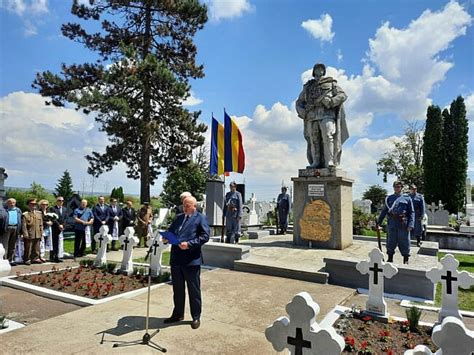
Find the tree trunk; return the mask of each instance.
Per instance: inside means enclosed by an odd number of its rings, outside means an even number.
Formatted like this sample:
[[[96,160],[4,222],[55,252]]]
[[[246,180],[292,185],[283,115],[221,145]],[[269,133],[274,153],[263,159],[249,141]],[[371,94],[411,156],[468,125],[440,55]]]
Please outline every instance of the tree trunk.
[[[150,202],[150,183],[151,185],[149,168],[151,149],[151,135],[150,131],[151,111],[151,97],[150,86],[146,78],[144,82],[143,103],[143,121],[144,127],[142,139],[142,153],[140,170],[140,176],[141,190],[140,195],[141,203],[146,202]],[[151,42],[151,6],[148,0],[146,4],[145,21],[145,27],[143,51],[142,56],[144,61],[146,58],[149,53]]]

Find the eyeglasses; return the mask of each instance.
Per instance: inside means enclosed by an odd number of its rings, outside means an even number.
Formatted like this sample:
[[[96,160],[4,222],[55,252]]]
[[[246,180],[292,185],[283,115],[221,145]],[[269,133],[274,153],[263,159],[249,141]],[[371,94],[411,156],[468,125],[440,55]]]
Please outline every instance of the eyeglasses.
[[[57,202],[64,202],[64,200],[62,199],[58,199]]]

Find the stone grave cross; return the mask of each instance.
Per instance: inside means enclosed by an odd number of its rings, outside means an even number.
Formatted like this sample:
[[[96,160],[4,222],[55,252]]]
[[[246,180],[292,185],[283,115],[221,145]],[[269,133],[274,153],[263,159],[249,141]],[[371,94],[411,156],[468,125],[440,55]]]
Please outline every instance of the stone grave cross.
[[[458,272],[457,269],[459,265],[459,261],[455,259],[452,254],[448,254],[440,260],[442,267],[440,268],[433,268],[426,272],[426,277],[434,283],[441,282],[442,286],[442,305],[439,314],[439,322],[441,323],[444,318],[448,316],[452,316],[457,318],[462,319],[461,315],[458,308],[458,286],[466,289],[474,284],[474,276],[470,275],[467,271]]]
[[[8,276],[11,270],[11,266],[10,265],[9,260],[4,260],[4,258],[5,250],[2,243],[0,243],[0,277]]]
[[[134,235],[135,231],[133,227],[127,227],[124,232],[124,234],[118,238],[123,246],[123,254],[121,266],[120,271],[130,276],[133,272],[133,257],[132,259],[133,251],[133,247],[139,243],[139,239]]]
[[[442,323],[437,325],[433,328],[432,337],[433,343],[440,348],[434,354],[426,345],[418,345],[413,350],[409,350],[404,353],[404,355],[440,355],[445,354],[468,355],[472,355],[474,347],[474,331],[468,330],[462,321],[455,317],[449,316],[444,319]]]
[[[163,251],[169,248],[169,244],[164,244],[158,230],[157,230],[152,238],[147,241],[147,246],[151,248],[150,257],[150,272],[152,277],[155,277],[159,276],[161,269],[162,255]]]
[[[384,277],[391,278],[398,273],[398,269],[390,263],[385,263],[383,260],[383,253],[378,248],[374,248],[369,254],[369,261],[361,261],[356,265],[356,269],[362,274],[369,274],[369,293],[366,305],[366,310],[369,312],[386,317],[388,316],[386,303],[383,296],[384,290]]]
[[[289,318],[284,316],[279,318],[270,326],[266,328],[265,335],[267,340],[272,343],[273,348],[277,351],[283,351],[286,347],[293,355],[312,354],[327,355],[340,354],[344,348],[345,345],[343,337],[336,332],[333,327],[322,328],[315,320],[320,310],[319,305],[313,301],[310,295],[306,292],[301,292],[295,296],[291,302],[287,304],[286,308]]]
[[[98,249],[96,257],[94,262],[94,266],[100,266],[104,264],[106,264],[107,260],[106,258],[107,244],[112,240],[112,236],[108,233],[110,228],[106,225],[102,225],[100,228],[99,233],[95,234],[94,238],[98,244]]]

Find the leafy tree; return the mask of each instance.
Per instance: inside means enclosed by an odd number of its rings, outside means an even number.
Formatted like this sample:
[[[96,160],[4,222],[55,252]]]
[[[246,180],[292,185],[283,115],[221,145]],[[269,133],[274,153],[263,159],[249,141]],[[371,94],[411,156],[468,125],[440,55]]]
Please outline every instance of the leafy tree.
[[[206,126],[197,122],[200,112],[190,112],[182,107],[182,103],[189,95],[189,80],[204,77],[203,66],[195,63],[197,50],[192,38],[207,20],[207,8],[196,0],[145,0],[141,1],[123,0],[90,1],[90,5],[79,5],[78,1],[74,0],[71,13],[82,20],[101,21],[101,29],[88,32],[78,23],[66,23],[61,28],[63,35],[97,53],[97,62],[69,65],[63,64],[60,76],[49,71],[38,73],[33,85],[43,96],[50,97],[48,104],[63,106],[68,102],[87,113],[94,112],[101,131],[108,133],[109,141],[104,153],[94,152],[86,157],[89,162],[88,172],[95,176],[111,170],[120,161],[127,166],[127,178],[140,179],[141,187],[140,195],[141,201],[150,201],[150,188],[163,169],[170,172],[190,159],[192,150],[203,144]]]
[[[423,168],[422,164],[423,156],[423,127],[421,127],[416,123],[409,123],[404,135],[400,141],[394,143],[394,148],[390,151],[384,154],[382,158],[377,163],[377,174],[383,173],[383,182],[387,182],[388,175],[394,175],[397,179],[409,184],[413,183],[417,185],[419,191],[423,192]]]
[[[377,210],[377,206],[379,206],[383,204],[388,193],[386,189],[379,185],[371,185],[363,194],[363,199],[366,199],[372,201],[371,210],[372,213],[375,213]]]
[[[55,189],[55,195],[56,197],[60,196],[64,196],[65,201],[69,201],[69,200],[73,195],[73,188],[72,179],[68,170],[66,170],[58,181],[58,183]]]
[[[125,201],[124,198],[123,188],[121,186],[117,188],[113,188],[111,194],[110,193],[110,198],[116,198],[118,201],[123,203]]]
[[[163,191],[161,195],[164,202],[168,204],[181,205],[180,194],[185,191],[189,191],[197,200],[201,200],[206,188],[206,172],[204,172],[196,162],[190,160],[190,162],[176,169],[176,170],[169,174],[163,186]]]
[[[441,110],[438,106],[430,105],[427,110],[427,116],[425,132],[423,140],[423,166],[424,196],[427,203],[436,202],[436,203],[440,200],[444,200],[443,196],[444,192],[444,174],[445,163],[443,137],[443,118]]]
[[[465,184],[467,176],[468,158],[468,121],[466,117],[466,109],[463,97],[459,96],[451,103],[449,111],[445,109],[442,114],[444,119],[443,142],[444,160],[445,167],[442,188],[444,195],[443,201],[447,210],[452,213],[460,211],[464,209]]]

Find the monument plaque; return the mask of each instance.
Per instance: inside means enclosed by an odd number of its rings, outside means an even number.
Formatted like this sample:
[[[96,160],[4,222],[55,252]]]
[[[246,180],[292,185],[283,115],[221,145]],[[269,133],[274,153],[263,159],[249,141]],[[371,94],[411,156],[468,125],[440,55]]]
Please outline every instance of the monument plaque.
[[[324,196],[324,185],[322,184],[309,184],[308,187],[308,196],[311,196],[320,197]]]

